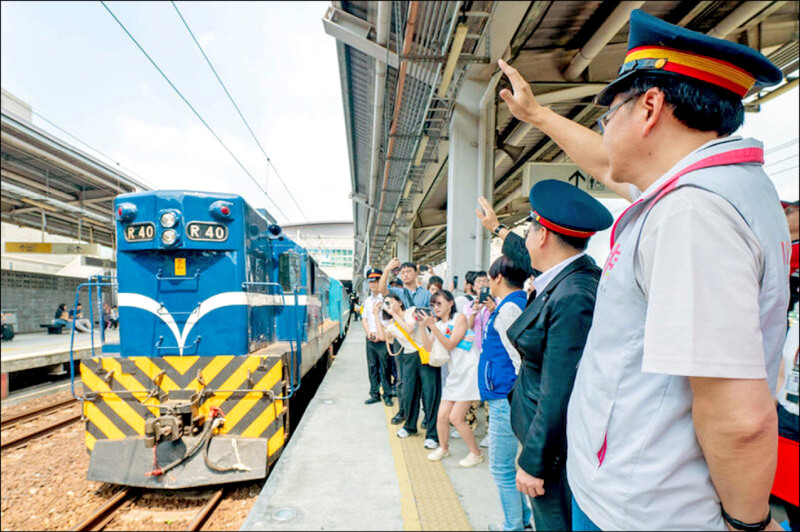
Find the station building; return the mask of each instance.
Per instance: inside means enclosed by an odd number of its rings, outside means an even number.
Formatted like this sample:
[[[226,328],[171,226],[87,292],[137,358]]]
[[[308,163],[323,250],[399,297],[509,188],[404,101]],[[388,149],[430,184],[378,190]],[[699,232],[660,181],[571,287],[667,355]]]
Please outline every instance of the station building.
[[[327,275],[345,283],[350,288],[352,280],[354,243],[352,222],[341,221],[295,224],[287,224],[282,226],[284,233],[307,250]]]

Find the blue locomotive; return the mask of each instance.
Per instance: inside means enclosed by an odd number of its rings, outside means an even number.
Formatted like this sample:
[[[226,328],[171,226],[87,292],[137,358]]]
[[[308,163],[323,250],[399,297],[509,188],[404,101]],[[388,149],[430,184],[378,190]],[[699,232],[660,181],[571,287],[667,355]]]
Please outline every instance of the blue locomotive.
[[[349,299],[342,283],[328,277],[302,247],[283,234],[266,211],[253,209],[240,196],[181,191],[151,191],[118,196],[115,202],[117,231],[117,277],[121,355],[84,359],[81,363],[86,444],[91,456],[88,479],[121,484],[162,488],[179,488],[263,478],[282,449],[288,434],[289,401],[312,368],[329,364],[333,344],[343,338],[349,319]]]

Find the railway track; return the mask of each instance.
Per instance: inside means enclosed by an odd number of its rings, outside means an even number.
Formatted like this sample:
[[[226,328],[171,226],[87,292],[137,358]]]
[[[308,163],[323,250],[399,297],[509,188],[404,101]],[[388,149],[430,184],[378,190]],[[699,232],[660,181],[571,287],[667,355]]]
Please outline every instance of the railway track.
[[[10,426],[54,411],[73,404],[76,404],[76,400],[71,397],[48,405],[46,405],[34,410],[19,412],[5,416],[0,421],[0,426],[3,430]]]
[[[126,488],[117,493],[72,530],[78,531],[100,531],[118,515],[119,511],[127,501],[132,500],[134,501],[143,494],[142,490],[133,488]],[[212,494],[208,500],[198,512],[191,522],[187,530],[190,531],[199,531],[208,520],[222,499],[225,493],[225,488],[220,488]]]
[[[54,422],[44,426],[35,428],[9,438],[4,438],[0,443],[0,450],[8,450],[22,445],[33,439],[43,436],[80,420],[81,416],[80,412],[59,419]],[[0,421],[0,430],[4,430],[31,421],[44,415],[50,414],[61,410],[65,410],[78,403],[72,397],[52,404],[46,405],[37,409],[29,411],[16,413],[3,417]]]

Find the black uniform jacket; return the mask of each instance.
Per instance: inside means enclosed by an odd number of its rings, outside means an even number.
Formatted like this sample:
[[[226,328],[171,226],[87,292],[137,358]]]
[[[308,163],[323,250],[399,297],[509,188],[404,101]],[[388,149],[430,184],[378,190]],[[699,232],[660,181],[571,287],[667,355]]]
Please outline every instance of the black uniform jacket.
[[[585,255],[566,266],[528,306],[508,330],[508,337],[522,357],[521,369],[510,398],[512,429],[524,447],[517,463],[528,473],[536,477],[546,479],[559,471],[566,461],[566,412],[578,365],[592,321],[597,287],[601,272],[591,257]]]

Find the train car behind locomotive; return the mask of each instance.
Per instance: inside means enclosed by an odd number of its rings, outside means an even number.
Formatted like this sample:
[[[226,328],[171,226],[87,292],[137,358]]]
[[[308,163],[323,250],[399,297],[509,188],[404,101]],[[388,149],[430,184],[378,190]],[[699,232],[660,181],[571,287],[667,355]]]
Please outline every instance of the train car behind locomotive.
[[[118,302],[121,355],[83,359],[80,370],[85,392],[83,407],[86,420],[86,446],[91,455],[88,479],[114,483],[157,488],[179,488],[263,478],[281,451],[288,433],[289,400],[300,387],[304,375],[330,355],[330,346],[344,336],[349,318],[346,292],[341,283],[326,276],[306,251],[239,196],[181,191],[152,191],[119,196],[116,201]]]

